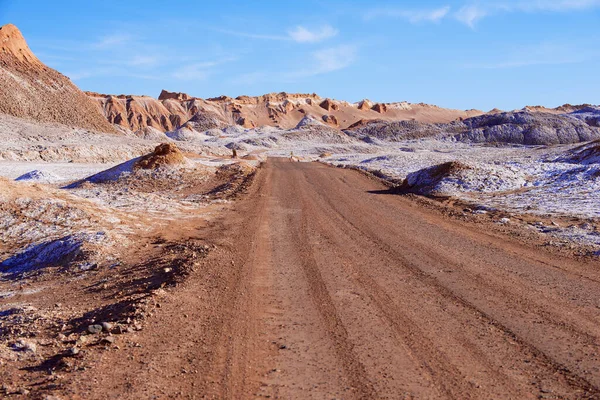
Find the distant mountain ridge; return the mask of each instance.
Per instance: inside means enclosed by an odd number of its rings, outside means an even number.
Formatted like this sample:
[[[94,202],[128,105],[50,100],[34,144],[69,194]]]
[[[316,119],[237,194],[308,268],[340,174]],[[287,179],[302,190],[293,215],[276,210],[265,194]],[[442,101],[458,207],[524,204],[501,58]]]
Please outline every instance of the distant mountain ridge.
[[[345,128],[362,119],[405,120],[417,120],[425,122],[449,122],[459,118],[466,118],[484,113],[475,109],[466,111],[446,109],[426,104],[411,104],[406,102],[390,103],[374,103],[366,99],[356,103],[323,98],[316,94],[285,93],[271,93],[260,96],[240,96],[233,98],[226,96],[204,99],[179,92],[171,92],[163,90],[157,99],[147,96],[123,95],[110,95],[88,92],[88,96],[98,102],[109,122],[130,130],[135,131],[149,126],[164,131],[170,131],[181,126],[199,112],[207,112],[218,117],[226,124],[252,128],[262,126],[271,126],[286,129],[294,128],[306,115],[313,116],[334,127]]]

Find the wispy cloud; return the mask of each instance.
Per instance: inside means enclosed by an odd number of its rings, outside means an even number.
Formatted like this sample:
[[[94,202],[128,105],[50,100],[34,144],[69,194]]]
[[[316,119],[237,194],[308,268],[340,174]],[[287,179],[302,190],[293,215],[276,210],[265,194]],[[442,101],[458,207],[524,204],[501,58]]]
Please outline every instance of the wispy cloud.
[[[215,29],[215,31],[229,35],[247,38],[263,40],[286,41],[293,41],[299,43],[315,43],[323,41],[337,35],[338,31],[330,25],[324,25],[314,29],[310,29],[304,26],[299,25],[289,30],[286,35],[278,34],[266,34],[233,30]]]
[[[474,28],[477,22],[486,17],[504,13],[524,12],[528,13],[545,12],[570,12],[587,10],[593,8],[600,7],[600,0],[539,0],[529,1],[515,0],[513,1],[489,2],[485,3],[481,2],[467,4],[463,6],[454,13],[454,18],[472,28]]]
[[[314,30],[310,30],[302,26],[298,26],[293,29],[288,31],[288,34],[291,39],[299,43],[313,43],[320,42],[329,38],[336,36],[338,33],[338,31],[329,25],[325,25],[321,27]]]
[[[126,77],[147,80],[157,80],[161,77],[151,74],[147,74],[137,73],[126,68],[114,67],[98,67],[96,68],[93,67],[89,68],[82,68],[77,70],[67,71],[63,73],[73,81],[78,81],[91,78],[100,77]]]
[[[371,20],[379,17],[398,18],[404,19],[412,23],[431,22],[438,22],[447,16],[450,11],[450,6],[443,6],[443,7],[428,9],[416,9],[394,8],[381,8],[373,9],[367,12],[364,17],[367,20]]]
[[[247,32],[233,30],[219,29],[215,29],[214,31],[229,35],[242,37],[255,39],[274,40],[278,40],[283,41],[290,40],[289,36],[281,35],[275,35],[263,34]]]
[[[504,57],[503,59],[484,62],[465,64],[464,68],[485,69],[501,69],[518,68],[530,66],[572,64],[585,62],[597,56],[599,53],[565,44],[543,43],[536,46],[531,46],[522,48]]]
[[[478,5],[467,5],[460,8],[454,15],[457,20],[472,28],[474,28],[477,21],[481,19],[490,14],[490,10],[483,8]]]
[[[316,68],[313,70],[314,74],[321,74],[336,71],[347,67],[353,63],[356,59],[357,53],[357,48],[353,45],[341,45],[339,46],[320,50],[313,53],[313,57],[316,62]]]
[[[172,73],[172,77],[176,79],[183,80],[205,80],[210,76],[212,72],[212,68],[229,62],[235,61],[237,59],[234,57],[228,57],[224,58],[210,61],[206,61],[189,64],[178,68]]]
[[[100,38],[96,43],[92,44],[92,48],[93,47],[100,49],[110,48],[110,47],[123,45],[128,43],[132,41],[132,37],[130,34],[122,33],[115,33],[113,34],[107,35]]]
[[[130,66],[151,67],[155,66],[159,64],[160,60],[159,58],[155,56],[143,55],[135,55],[125,62]]]
[[[346,44],[338,46],[320,49],[311,53],[307,59],[304,67],[299,69],[298,68],[285,71],[258,71],[242,74],[228,81],[229,84],[251,86],[259,83],[270,82],[283,82],[287,83],[319,75],[330,73],[344,69],[350,66],[356,61],[358,54],[358,46]]]
[[[356,46],[352,45],[341,45],[339,46],[327,48],[316,51],[311,54],[311,60],[305,68],[287,73],[283,75],[283,80],[292,80],[324,74],[340,70],[348,67],[356,61],[358,50]]]

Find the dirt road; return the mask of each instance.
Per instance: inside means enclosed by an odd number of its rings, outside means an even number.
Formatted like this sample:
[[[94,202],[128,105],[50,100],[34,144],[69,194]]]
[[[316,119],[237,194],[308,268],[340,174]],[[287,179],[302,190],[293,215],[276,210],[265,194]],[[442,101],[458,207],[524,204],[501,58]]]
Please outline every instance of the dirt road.
[[[222,221],[198,233],[218,246],[185,285],[167,296],[145,330],[121,349],[98,354],[91,367],[77,375],[65,395],[86,394],[86,398],[181,398],[424,398],[600,398],[600,269],[595,265],[550,257],[520,244],[452,221],[401,196],[386,194],[382,185],[354,171],[331,168],[320,164],[271,160],[259,172],[246,198],[238,202]]]

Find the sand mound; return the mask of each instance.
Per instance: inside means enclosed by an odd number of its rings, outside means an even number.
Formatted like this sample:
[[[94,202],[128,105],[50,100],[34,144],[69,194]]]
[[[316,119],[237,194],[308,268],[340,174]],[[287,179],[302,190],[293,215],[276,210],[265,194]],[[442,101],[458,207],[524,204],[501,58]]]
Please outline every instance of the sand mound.
[[[470,167],[457,161],[453,161],[432,166],[415,172],[408,175],[401,186],[401,190],[423,194],[435,194],[440,183],[446,178],[457,175],[462,171],[470,169]]]
[[[600,164],[600,141],[594,141],[581,146],[571,150],[557,160],[557,161],[562,162],[581,164],[585,165],[594,164]]]
[[[45,182],[49,183],[50,182],[55,182],[63,180],[63,178],[50,172],[42,171],[38,170],[34,170],[24,174],[20,176],[15,179],[17,181],[26,181]]]
[[[97,104],[76,87],[67,77],[41,63],[30,50],[21,33],[14,25],[9,24],[0,27],[0,113],[33,120],[40,122],[56,122],[66,125],[104,132],[115,132],[113,126],[106,120]]]
[[[456,161],[451,161],[425,168],[408,174],[399,191],[438,196],[451,196],[466,192],[474,192],[479,193],[518,189],[527,183],[523,173],[500,166],[476,164],[469,165]]]
[[[100,172],[85,179],[74,183],[67,188],[73,188],[81,186],[87,182],[96,183],[114,182],[132,176],[137,176],[135,172],[154,170],[176,169],[179,167],[186,167],[192,165],[175,144],[171,143],[165,143],[157,146],[153,152],[143,156],[132,159],[104,171]]]
[[[155,169],[170,166],[186,165],[187,161],[183,154],[175,144],[171,143],[164,143],[157,146],[153,152],[147,155],[140,157],[134,165],[134,169]]]

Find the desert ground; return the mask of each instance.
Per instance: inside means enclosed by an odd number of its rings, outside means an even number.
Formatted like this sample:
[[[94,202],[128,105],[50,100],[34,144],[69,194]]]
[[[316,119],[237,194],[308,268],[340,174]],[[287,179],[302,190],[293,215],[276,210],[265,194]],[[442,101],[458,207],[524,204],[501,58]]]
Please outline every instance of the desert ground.
[[[165,90],[157,97],[86,93],[35,57],[15,25],[0,27],[0,310],[0,394],[9,398],[69,399],[220,398],[404,398],[505,398],[600,399],[600,106],[587,104],[549,108],[532,106],[506,111],[452,110],[426,104],[353,102],[289,93],[203,99]]]

